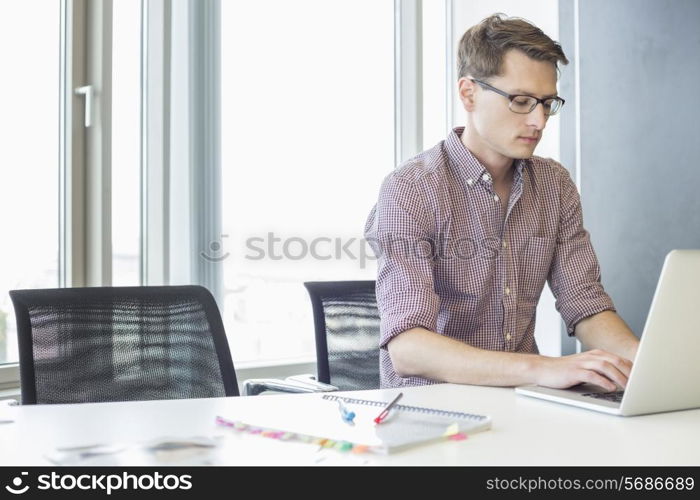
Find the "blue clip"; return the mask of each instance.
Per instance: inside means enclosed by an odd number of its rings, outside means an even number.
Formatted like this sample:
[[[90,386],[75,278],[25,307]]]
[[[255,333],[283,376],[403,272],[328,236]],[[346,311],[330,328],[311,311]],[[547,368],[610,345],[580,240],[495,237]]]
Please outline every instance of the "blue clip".
[[[354,419],[356,415],[355,412],[348,410],[346,406],[343,403],[341,399],[338,399],[339,409],[342,420],[349,424],[354,424]]]

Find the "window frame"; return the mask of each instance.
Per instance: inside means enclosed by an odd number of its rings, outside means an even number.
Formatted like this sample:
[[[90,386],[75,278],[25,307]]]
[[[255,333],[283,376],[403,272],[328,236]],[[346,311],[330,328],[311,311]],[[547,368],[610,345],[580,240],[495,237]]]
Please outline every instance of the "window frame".
[[[222,299],[222,268],[215,262],[200,258],[201,242],[214,242],[221,238],[220,95],[220,0],[194,1],[174,5],[173,0],[142,0],[142,66],[141,235],[141,280],[144,285],[168,284],[183,277],[173,276],[173,269],[187,265],[190,283],[198,283],[211,289],[217,299]],[[59,166],[59,287],[108,286],[112,283],[111,226],[111,78],[112,0],[61,0]],[[422,99],[421,0],[394,0],[395,166],[422,149]],[[173,217],[169,187],[174,174],[171,151],[172,129],[173,12],[185,8],[187,13],[188,39],[188,111],[190,197],[188,207],[193,216],[187,238],[189,260],[185,262],[172,253],[181,242],[171,232]],[[284,373],[286,368],[308,366],[309,360],[297,361],[246,363],[238,377],[263,367]],[[19,363],[0,364],[0,391],[19,387]],[[75,88],[90,84],[93,88],[92,125],[85,128],[85,99],[75,93]]]

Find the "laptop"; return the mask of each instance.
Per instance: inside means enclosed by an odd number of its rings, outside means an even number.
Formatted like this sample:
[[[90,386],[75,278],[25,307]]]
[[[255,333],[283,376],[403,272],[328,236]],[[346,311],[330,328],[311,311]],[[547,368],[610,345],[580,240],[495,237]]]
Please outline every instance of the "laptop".
[[[555,389],[530,385],[515,388],[516,394],[533,397],[621,416],[629,416],[695,408],[700,407],[700,320],[700,250],[673,250],[666,257],[625,391],[610,393],[595,385],[583,384],[567,389]]]

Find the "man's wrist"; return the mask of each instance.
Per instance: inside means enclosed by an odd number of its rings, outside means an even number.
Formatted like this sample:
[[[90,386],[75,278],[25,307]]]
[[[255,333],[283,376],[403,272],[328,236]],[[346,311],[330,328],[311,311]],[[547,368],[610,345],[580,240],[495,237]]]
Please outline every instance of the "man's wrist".
[[[526,384],[532,384],[539,385],[539,383],[544,366],[549,359],[545,356],[533,354],[528,354],[523,356],[524,370],[522,372],[526,374]]]

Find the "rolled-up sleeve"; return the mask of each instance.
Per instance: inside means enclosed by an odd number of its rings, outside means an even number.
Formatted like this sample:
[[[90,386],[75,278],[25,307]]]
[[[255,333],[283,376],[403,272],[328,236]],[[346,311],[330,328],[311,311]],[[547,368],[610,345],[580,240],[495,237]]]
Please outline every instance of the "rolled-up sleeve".
[[[391,174],[385,180],[381,188],[378,201],[369,216],[365,228],[365,237],[376,255],[378,268],[376,285],[377,301],[381,319],[381,332],[380,347],[384,348],[393,337],[411,328],[422,327],[435,332],[440,302],[434,290],[433,272],[434,232],[426,206],[412,182]]]
[[[584,228],[579,194],[567,171],[562,166],[561,213],[554,256],[548,279],[552,291],[556,299],[556,307],[566,324],[568,334],[573,335],[577,323],[583,319],[606,310],[615,310],[613,303],[601,284],[601,274],[599,264],[590,240],[589,234]]]

